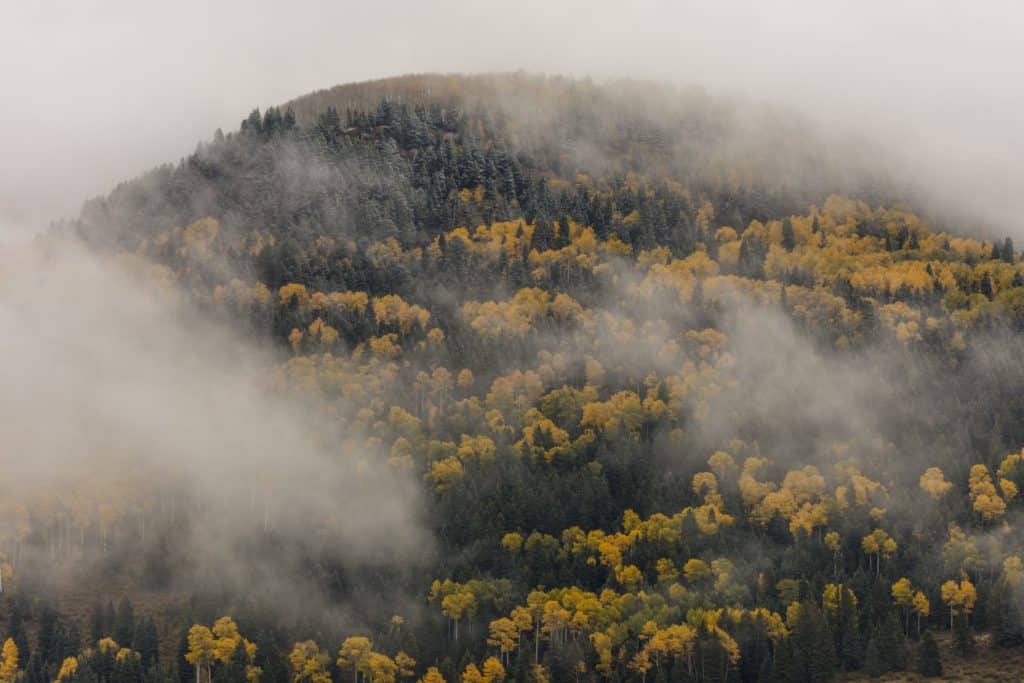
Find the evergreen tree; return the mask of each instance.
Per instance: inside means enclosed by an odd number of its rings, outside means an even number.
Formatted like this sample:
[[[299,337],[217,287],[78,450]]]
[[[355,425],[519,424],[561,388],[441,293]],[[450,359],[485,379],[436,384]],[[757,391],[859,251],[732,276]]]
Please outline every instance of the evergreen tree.
[[[97,601],[94,605],[90,621],[90,642],[95,643],[106,635],[107,629],[105,622],[106,612],[102,604]]]
[[[854,593],[848,586],[843,585],[840,594],[839,606],[836,617],[836,624],[830,624],[835,634],[836,652],[844,670],[854,670],[860,667],[863,659],[863,644],[858,625],[859,621]]]
[[[24,623],[24,611],[23,598],[20,596],[16,596],[11,601],[7,633],[7,637],[13,640],[18,649],[19,657],[19,661],[26,662],[31,661],[31,653],[28,636]]]
[[[103,621],[103,629],[101,637],[113,637],[116,620],[116,611],[112,601],[108,601],[104,612]]]
[[[243,644],[239,642],[232,656],[226,664],[218,668],[214,676],[214,683],[246,683],[247,679],[246,675],[249,662],[248,657]]]
[[[44,604],[40,613],[36,639],[37,645],[37,655],[43,663],[50,663],[54,662],[57,647],[58,631],[59,625],[56,610],[49,604]]]
[[[139,653],[142,661],[142,667],[148,668],[157,662],[159,658],[159,639],[155,621],[150,617],[144,617],[138,624],[135,630],[134,638],[132,647]]]
[[[794,230],[790,220],[787,216],[782,223],[782,237],[781,246],[787,251],[792,251],[796,245],[796,240]]]
[[[1024,643],[1024,630],[1022,626],[1020,609],[1013,593],[1013,589],[1004,578],[995,584],[986,602],[991,608],[987,621],[988,625],[992,632],[994,644],[999,647],[1013,647]]]
[[[196,674],[191,666],[183,666],[181,662],[185,662],[186,655],[189,651],[188,632],[189,627],[187,626],[182,629],[177,648],[176,662],[178,673],[177,683],[194,683],[196,679]]]
[[[879,677],[887,671],[876,640],[873,635],[868,641],[865,654],[864,665],[864,670],[866,674],[874,678]]]
[[[793,652],[793,672],[795,681],[825,681],[830,680],[836,669],[834,640],[826,624],[821,610],[813,600],[805,600],[801,604],[792,636]]]
[[[748,233],[742,239],[740,244],[738,268],[740,275],[751,278],[762,278],[764,274],[764,260],[767,253],[767,249],[762,240],[756,235]]]
[[[113,624],[112,636],[117,643],[128,648],[134,640],[135,623],[134,610],[130,600],[125,595],[119,602]]]
[[[981,282],[980,289],[981,293],[988,299],[992,299],[994,295],[994,289],[992,280],[988,272],[986,272],[983,277]]]
[[[775,644],[771,679],[772,683],[791,683],[796,680],[794,674],[790,639],[788,638]]]
[[[953,646],[958,653],[965,657],[971,656],[974,652],[975,648],[975,641],[972,628],[970,626],[967,614],[963,613],[954,616]]]
[[[905,656],[905,639],[904,634],[895,611],[890,611],[880,625],[876,633],[876,639],[878,650],[884,666],[888,670],[898,671],[904,669],[906,665]]]
[[[61,663],[65,657],[74,655],[80,652],[82,648],[82,641],[79,629],[76,623],[71,622],[70,626],[64,631],[62,642],[63,649],[59,656],[55,659]]]
[[[943,669],[938,647],[936,642],[930,631],[925,631],[920,645],[918,649],[917,658],[915,665],[916,672],[927,677],[939,677],[943,675]]]

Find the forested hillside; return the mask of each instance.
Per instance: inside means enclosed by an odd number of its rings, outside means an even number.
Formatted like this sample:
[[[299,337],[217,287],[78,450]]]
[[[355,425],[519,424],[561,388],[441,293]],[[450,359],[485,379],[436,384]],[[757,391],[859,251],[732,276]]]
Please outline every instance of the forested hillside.
[[[890,178],[878,150],[832,140],[792,115],[757,105],[643,83],[606,84],[519,75],[475,77],[418,76],[335,88],[248,116],[237,131],[217,134],[187,158],[124,183],[51,232],[44,243],[79,240],[105,262],[126,266],[157,290],[178,292],[206,318],[272,350],[252,389],[282,398],[316,421],[308,440],[334,454],[343,477],[397,477],[389,495],[417,500],[422,539],[372,538],[359,550],[336,546],[335,529],[365,524],[363,499],[341,521],[318,506],[276,506],[259,486],[239,500],[199,495],[154,471],[92,472],[41,498],[0,482],[1,609],[7,618],[0,681],[132,681],[401,681],[819,681],[913,671],[929,677],[993,657],[1010,663],[997,680],[1017,680],[1024,633],[1024,507],[1024,267],[1010,239],[981,240],[966,225],[935,229],[901,195],[907,179]],[[214,516],[246,530],[230,556],[261,568],[287,555],[289,572],[257,590],[210,558],[223,536],[193,533]],[[315,585],[316,600],[290,600],[292,581]],[[260,467],[241,451],[231,461],[243,477]],[[285,467],[304,444],[284,442],[275,459]],[[295,528],[312,541],[295,549]]]

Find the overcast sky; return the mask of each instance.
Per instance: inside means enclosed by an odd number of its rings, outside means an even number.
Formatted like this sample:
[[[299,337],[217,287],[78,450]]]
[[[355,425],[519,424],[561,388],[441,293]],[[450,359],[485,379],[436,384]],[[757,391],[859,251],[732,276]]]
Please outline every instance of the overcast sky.
[[[82,201],[160,162],[177,160],[218,127],[234,128],[252,107],[279,103],[308,91],[350,81],[427,71],[525,70],[605,78],[623,76],[702,84],[711,89],[786,101],[838,125],[860,127],[921,161],[914,171],[930,184],[1004,223],[1008,233],[1024,235],[1016,202],[1024,193],[1024,13],[1020,2],[865,1],[750,2],[667,0],[521,0],[513,1],[396,0],[388,2],[220,0],[0,0],[4,6],[0,34],[0,154],[0,234],[26,230],[77,212]]]

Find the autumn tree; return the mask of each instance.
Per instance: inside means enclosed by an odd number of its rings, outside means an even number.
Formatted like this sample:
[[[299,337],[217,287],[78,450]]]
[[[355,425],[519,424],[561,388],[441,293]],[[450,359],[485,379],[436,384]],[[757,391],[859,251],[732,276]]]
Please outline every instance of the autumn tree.
[[[19,652],[17,646],[12,638],[8,638],[4,643],[2,650],[0,650],[0,667],[0,683],[13,683],[18,678],[19,670]]]

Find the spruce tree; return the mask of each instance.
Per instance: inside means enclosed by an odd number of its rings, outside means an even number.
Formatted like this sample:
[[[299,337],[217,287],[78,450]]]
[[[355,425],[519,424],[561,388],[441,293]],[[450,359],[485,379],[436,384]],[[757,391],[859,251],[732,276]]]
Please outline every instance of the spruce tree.
[[[995,645],[1004,648],[1014,647],[1024,644],[1024,627],[1022,623],[1020,608],[1012,593],[1012,589],[1004,579],[995,586],[989,600],[992,608],[989,615],[989,624],[991,628]]]
[[[797,679],[794,678],[793,663],[790,639],[788,638],[775,643],[774,654],[771,676],[772,683],[791,683]]]
[[[897,671],[902,670],[906,667],[905,654],[905,638],[897,616],[894,611],[890,611],[879,627],[876,636],[879,652],[886,670]]]
[[[793,667],[794,681],[825,681],[830,680],[836,669],[834,640],[826,624],[821,610],[812,599],[800,603],[800,609],[793,631]]]
[[[789,218],[784,218],[782,225],[782,240],[781,244],[784,249],[791,252],[796,245],[796,240],[794,230],[791,222]]]
[[[953,644],[958,653],[965,657],[971,656],[974,653],[975,645],[974,635],[969,623],[967,614],[957,614],[954,619]]]
[[[864,665],[864,670],[870,677],[877,678],[886,672],[886,668],[877,643],[876,639],[873,635],[868,641],[865,654]]]
[[[136,629],[132,647],[139,653],[141,658],[143,667],[148,668],[157,662],[159,657],[159,638],[154,620],[150,617],[146,617],[140,621]]]
[[[106,633],[105,619],[106,613],[101,603],[97,601],[94,606],[90,622],[90,642],[93,644],[103,638]]]
[[[246,675],[249,662],[248,655],[242,642],[238,642],[234,652],[226,665],[219,667],[214,677],[214,683],[246,683],[247,679]]]
[[[188,631],[188,625],[182,629],[177,649],[176,661],[178,666],[178,683],[192,683],[196,680],[196,675],[191,666],[182,666],[181,663],[185,661],[185,655],[189,652]]]
[[[24,625],[23,600],[17,595],[11,602],[7,633],[7,637],[13,640],[18,649],[19,657],[19,661],[26,662],[30,661],[31,657],[31,652],[27,632]]]
[[[77,655],[82,650],[82,638],[78,627],[76,623],[72,622],[64,631],[62,637],[62,651],[57,661],[62,662],[65,657]]]
[[[108,601],[105,610],[103,620],[103,629],[100,637],[113,637],[114,629],[116,622],[116,611],[112,601]]]
[[[943,675],[943,669],[937,644],[930,631],[925,631],[917,653],[917,659],[915,665],[916,672],[927,677],[938,677]]]
[[[123,596],[118,605],[115,618],[113,623],[112,634],[113,639],[120,645],[126,647],[130,647],[134,639],[135,624],[134,611],[133,607],[127,596]]]
[[[36,638],[37,642],[37,655],[43,663],[50,663],[54,661],[57,644],[58,616],[55,609],[47,603],[41,610]]]
[[[994,287],[990,275],[986,272],[983,277],[980,288],[981,293],[988,299],[992,299],[994,295]]]

